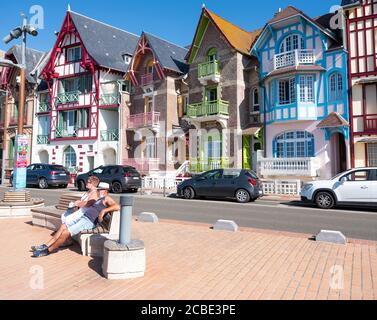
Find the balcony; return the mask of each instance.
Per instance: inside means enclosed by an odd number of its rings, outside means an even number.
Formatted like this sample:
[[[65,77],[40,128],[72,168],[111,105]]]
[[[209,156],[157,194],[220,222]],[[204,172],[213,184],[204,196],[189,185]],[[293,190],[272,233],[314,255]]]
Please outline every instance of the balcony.
[[[153,74],[151,73],[147,74],[145,74],[141,76],[141,80],[140,82],[141,86],[147,86],[152,84],[153,82]]]
[[[225,116],[229,116],[229,102],[221,100],[217,100],[215,101],[208,102],[204,102],[197,104],[191,104],[187,106],[187,112],[186,114],[188,118],[196,118],[205,117],[218,116],[222,115]]]
[[[119,105],[120,103],[120,95],[117,93],[113,93],[111,94],[102,94],[100,100],[100,105],[103,106]]]
[[[372,132],[376,133],[377,131],[377,114],[375,115],[366,115],[365,118],[364,122],[365,124],[365,132]]]
[[[50,112],[51,108],[50,102],[40,102],[38,109],[38,113],[46,113]]]
[[[131,159],[127,159],[123,161],[123,165],[127,166],[131,166],[135,168],[138,171],[142,173],[148,173],[154,171],[159,171],[159,169],[160,159],[156,158],[143,159],[139,158],[133,158]]]
[[[79,97],[81,93],[80,91],[71,91],[73,92],[69,92],[61,93],[57,94],[55,101],[56,104],[61,104],[78,103],[79,101]]]
[[[310,177],[314,178],[317,177],[317,171],[320,168],[319,163],[319,158],[263,158],[258,156],[258,160],[259,172],[261,176],[265,177],[278,177],[276,176],[285,177],[291,176],[300,177]]]
[[[150,127],[159,127],[160,117],[160,113],[158,112],[151,112],[147,113],[143,113],[139,114],[131,115],[127,117],[127,129],[136,129]]]
[[[198,173],[205,172],[210,170],[223,169],[230,168],[230,159],[226,157],[218,157],[220,158],[215,158],[201,159],[191,158],[190,161],[190,172],[194,173]]]
[[[117,129],[112,129],[110,130],[102,130],[100,133],[100,139],[102,142],[106,142],[119,141],[119,130]]]
[[[49,135],[38,135],[37,138],[37,144],[40,145],[45,145],[50,144],[50,142]]]
[[[213,81],[211,82],[219,83],[221,78],[220,73],[219,65],[218,61],[211,61],[213,62],[209,62],[203,63],[198,65],[198,78],[201,84],[203,85],[207,85],[208,81]]]
[[[68,138],[77,137],[78,135],[78,128],[72,129],[67,130],[69,129],[58,128],[55,132],[55,137],[56,139],[63,138]]]
[[[286,52],[278,54],[276,54],[273,60],[274,71],[275,70],[277,70],[289,67],[304,65],[311,65],[315,64],[316,60],[315,54],[314,50],[294,50],[292,51]]]

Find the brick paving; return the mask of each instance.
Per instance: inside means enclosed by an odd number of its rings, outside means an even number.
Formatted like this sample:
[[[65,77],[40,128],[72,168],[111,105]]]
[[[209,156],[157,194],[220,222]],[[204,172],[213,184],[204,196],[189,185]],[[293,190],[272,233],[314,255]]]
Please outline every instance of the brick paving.
[[[339,300],[358,299],[374,300],[377,296],[377,259],[376,242],[351,240],[346,246],[314,242],[308,239],[310,235],[295,234],[242,228],[240,232],[234,233],[213,231],[207,225],[166,221],[162,221],[158,224],[147,224],[133,221],[133,237],[144,240],[147,254],[147,268],[145,277],[133,280],[111,281],[104,279],[101,274],[101,260],[80,256],[78,246],[63,250],[56,254],[40,259],[32,259],[28,250],[31,245],[43,243],[51,233],[47,230],[32,226],[28,219],[0,219],[1,232],[0,237],[0,299],[76,299],[80,300],[105,299],[184,299],[234,300],[263,299],[304,299],[308,300],[319,299]],[[35,281],[35,275],[43,273],[43,289],[39,286],[42,282]],[[342,288],[330,285],[342,284]]]

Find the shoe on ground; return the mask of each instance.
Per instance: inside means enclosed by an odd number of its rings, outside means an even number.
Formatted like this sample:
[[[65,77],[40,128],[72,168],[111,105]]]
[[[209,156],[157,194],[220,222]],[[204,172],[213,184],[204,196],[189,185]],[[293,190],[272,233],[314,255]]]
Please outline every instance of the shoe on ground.
[[[45,250],[37,251],[34,252],[32,257],[34,258],[38,258],[48,256],[49,254],[49,252],[46,248]]]
[[[37,251],[41,251],[49,249],[48,248],[44,243],[43,245],[37,246],[32,246],[31,249],[33,252]]]

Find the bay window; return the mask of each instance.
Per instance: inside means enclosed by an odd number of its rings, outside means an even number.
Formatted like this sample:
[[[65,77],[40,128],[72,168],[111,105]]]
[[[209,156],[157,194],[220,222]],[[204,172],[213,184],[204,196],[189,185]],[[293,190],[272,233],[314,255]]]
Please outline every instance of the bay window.
[[[274,156],[277,158],[301,158],[314,157],[314,137],[311,133],[304,131],[295,131],[293,132],[286,132],[277,136],[274,142]]]
[[[311,74],[307,76],[300,76],[299,80],[300,94],[300,102],[313,103],[315,102],[314,87],[314,78]]]

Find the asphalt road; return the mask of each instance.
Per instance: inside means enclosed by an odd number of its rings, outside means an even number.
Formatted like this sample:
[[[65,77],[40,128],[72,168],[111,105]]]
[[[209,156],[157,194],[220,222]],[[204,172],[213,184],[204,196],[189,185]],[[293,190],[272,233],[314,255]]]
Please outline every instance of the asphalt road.
[[[182,199],[166,198],[155,196],[143,196],[135,195],[134,215],[144,212],[154,212],[162,219],[166,219],[214,224],[219,219],[233,220],[241,227],[246,227],[303,233],[315,235],[322,229],[342,231],[348,237],[358,239],[377,240],[377,209],[349,208],[341,208],[325,211],[299,203],[283,203],[260,200],[254,203],[244,205],[231,201],[197,200],[187,201]],[[69,190],[53,189],[46,190],[30,189],[33,197],[41,197],[45,199],[46,206],[56,204],[61,194],[69,192]],[[5,189],[0,186],[0,200]],[[119,199],[119,195],[113,195],[115,199]]]

